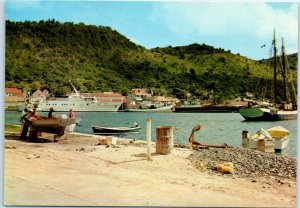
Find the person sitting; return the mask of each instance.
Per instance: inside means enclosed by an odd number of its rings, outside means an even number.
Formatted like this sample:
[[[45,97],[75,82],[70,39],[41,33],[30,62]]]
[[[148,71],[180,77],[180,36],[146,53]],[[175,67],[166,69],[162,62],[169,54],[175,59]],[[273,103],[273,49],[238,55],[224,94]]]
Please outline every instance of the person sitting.
[[[37,120],[43,120],[39,115],[37,111],[36,112],[36,108],[32,109],[34,110],[29,114],[29,117],[30,121]]]

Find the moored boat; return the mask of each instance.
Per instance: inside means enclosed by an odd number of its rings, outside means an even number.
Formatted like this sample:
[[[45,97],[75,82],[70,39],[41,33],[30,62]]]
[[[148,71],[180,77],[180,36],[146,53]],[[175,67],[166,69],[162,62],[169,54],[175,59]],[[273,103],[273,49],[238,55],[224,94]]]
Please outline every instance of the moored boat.
[[[273,62],[273,71],[272,102],[265,105],[257,105],[239,109],[239,113],[248,121],[267,121],[290,120],[297,120],[297,96],[292,77],[289,73],[289,67],[285,53],[284,43],[282,37],[282,51],[281,62],[279,62],[281,73],[282,74],[283,92],[282,100],[280,102],[277,95],[278,88],[277,83],[277,65],[278,59],[276,54],[277,52],[276,43],[275,30],[272,44],[274,53]],[[288,85],[290,85],[291,92],[288,91]]]
[[[55,112],[66,112],[71,109],[77,112],[116,112],[124,102],[121,98],[116,99],[114,96],[109,97],[108,94],[103,94],[103,98],[101,97],[91,96],[87,93],[79,93],[76,89],[74,85],[70,82],[70,83],[73,88],[75,92],[67,96],[58,97],[42,98],[37,102],[32,102],[30,99],[26,106],[26,107],[30,108],[35,107],[37,111],[45,111],[43,112],[49,111],[51,107],[54,108]],[[19,106],[18,110],[24,110],[23,106]]]
[[[239,113],[248,121],[269,121],[288,120],[296,120],[297,118],[297,110],[287,111],[282,110],[278,110],[277,108],[268,107],[264,107],[256,106],[257,107],[245,108],[241,108],[239,109]]]
[[[129,133],[138,133],[141,128],[138,124],[134,123],[134,125],[130,127],[111,127],[95,126],[93,125],[92,127],[94,134],[99,135],[119,135]]]
[[[215,106],[217,105],[211,106],[183,106],[185,105],[177,107],[174,108],[174,112],[191,113],[227,113],[238,112],[240,106]]]
[[[158,107],[154,108],[150,108],[138,109],[127,109],[124,111],[129,112],[171,112],[173,108],[173,105],[168,105],[166,106]]]

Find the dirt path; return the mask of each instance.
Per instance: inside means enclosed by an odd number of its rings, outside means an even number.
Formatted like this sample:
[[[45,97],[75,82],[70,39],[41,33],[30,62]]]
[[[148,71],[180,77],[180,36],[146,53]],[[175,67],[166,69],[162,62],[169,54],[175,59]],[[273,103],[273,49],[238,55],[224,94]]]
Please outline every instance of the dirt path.
[[[225,175],[210,175],[206,172],[202,172],[193,166],[187,157],[191,154],[191,150],[175,148],[171,155],[157,155],[153,153],[152,157],[153,161],[147,161],[145,155],[146,151],[145,147],[119,145],[120,148],[105,147],[105,145],[98,145],[98,138],[69,135],[67,140],[55,143],[51,142],[45,143],[29,143],[17,140],[12,136],[6,136],[5,145],[4,184],[4,199],[6,205],[28,205],[77,206],[210,206],[230,207],[234,206],[277,207],[296,207],[296,182],[290,181],[280,185],[267,182],[252,182],[248,179],[237,178]],[[152,152],[156,152],[153,147]]]

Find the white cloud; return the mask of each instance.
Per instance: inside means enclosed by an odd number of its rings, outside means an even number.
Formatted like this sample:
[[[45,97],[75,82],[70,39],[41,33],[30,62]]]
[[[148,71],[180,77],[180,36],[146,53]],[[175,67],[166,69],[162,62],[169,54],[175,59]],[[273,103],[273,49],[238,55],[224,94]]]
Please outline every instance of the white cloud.
[[[277,33],[277,37],[284,36],[290,49],[297,51],[298,45],[298,8],[297,4],[293,4],[289,9],[281,9],[273,7],[269,4],[259,2],[251,3],[247,2],[241,3],[224,3],[220,2],[216,3],[191,2],[185,3],[182,2],[172,3],[165,2],[156,7],[152,15],[152,20],[158,20],[163,23],[173,32],[186,36],[191,34],[195,35],[218,38],[219,37],[225,38],[240,37],[242,40],[243,36],[248,38],[255,39],[259,42],[264,42],[269,41],[272,37],[274,27]]]

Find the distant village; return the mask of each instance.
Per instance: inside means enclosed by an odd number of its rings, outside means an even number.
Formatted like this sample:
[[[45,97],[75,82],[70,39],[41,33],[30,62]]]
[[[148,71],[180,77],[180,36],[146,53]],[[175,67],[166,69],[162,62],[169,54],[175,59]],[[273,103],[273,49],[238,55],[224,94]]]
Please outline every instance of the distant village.
[[[123,103],[119,110],[129,109],[154,108],[160,106],[168,105],[172,105],[176,106],[183,104],[196,105],[200,105],[200,100],[188,100],[182,101],[177,98],[172,97],[160,96],[154,96],[146,91],[148,90],[144,88],[133,88],[128,96],[124,96],[118,93],[113,92],[91,93],[79,93],[86,97],[95,97],[99,102],[103,102],[122,101]],[[24,105],[28,99],[34,100],[43,99],[52,99],[53,95],[46,89],[42,90],[37,90],[30,94],[25,92],[21,89],[17,88],[5,88],[5,110],[16,110],[16,106],[20,105]],[[239,98],[237,98],[227,103],[227,105],[236,106],[246,106],[248,103]],[[201,101],[203,106],[211,104],[207,101]],[[250,97],[252,95],[247,95]],[[69,94],[65,95],[68,96]]]
[[[142,88],[135,88],[131,90],[131,93],[126,97],[121,95],[121,94],[113,92],[93,93],[79,93],[86,97],[95,97],[100,102],[109,102],[118,100],[124,102],[120,109],[129,108],[143,108],[143,105],[146,105],[148,102],[154,105],[157,104],[165,104],[163,105],[171,104],[175,104],[180,102],[180,100],[176,98],[171,97],[159,96],[153,96],[149,93],[147,93],[146,89]],[[25,93],[22,89],[14,88],[5,88],[5,110],[15,110],[16,106],[20,105],[24,105],[28,98],[33,99],[51,99],[51,95],[48,90],[44,89],[45,90],[36,90],[30,95]]]

